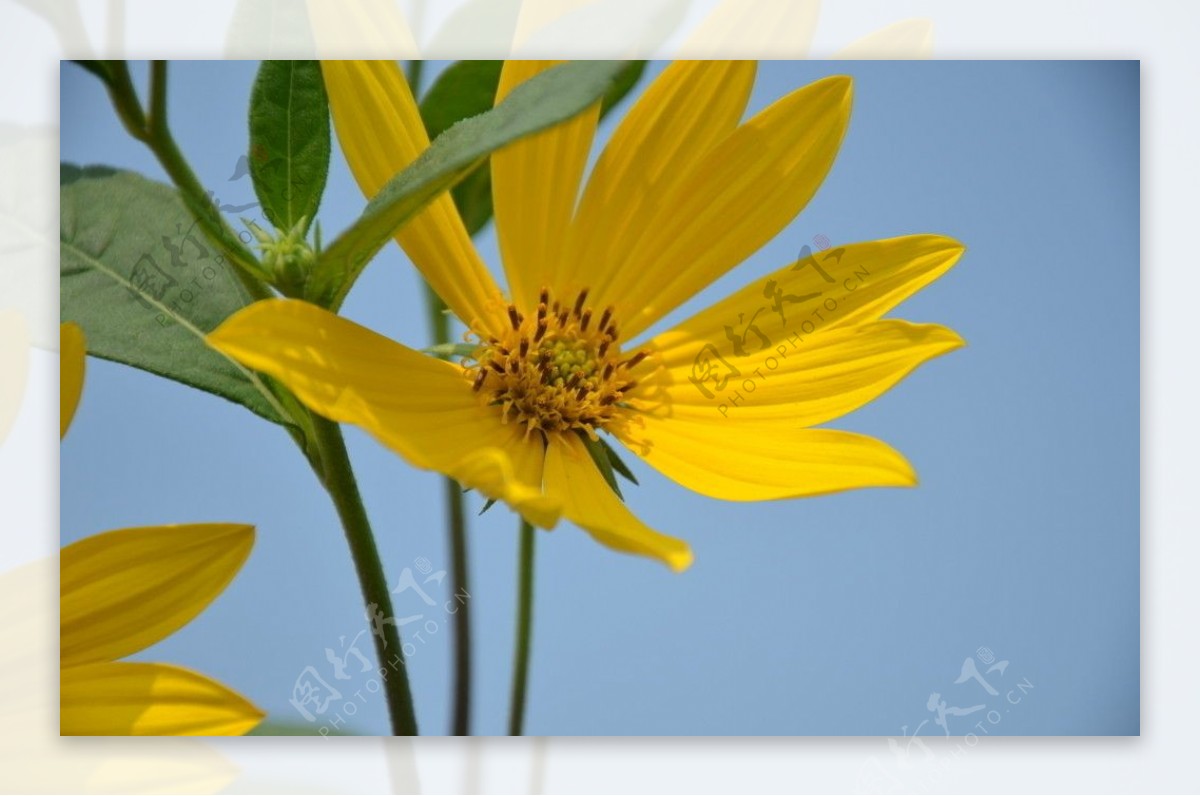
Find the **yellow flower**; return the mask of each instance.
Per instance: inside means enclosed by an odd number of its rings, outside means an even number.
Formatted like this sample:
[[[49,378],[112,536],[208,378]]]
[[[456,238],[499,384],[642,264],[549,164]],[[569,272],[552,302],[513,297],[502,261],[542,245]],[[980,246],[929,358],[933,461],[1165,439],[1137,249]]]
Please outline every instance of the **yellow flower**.
[[[65,735],[242,735],[257,725],[265,715],[245,699],[219,683],[187,669],[165,664],[118,661],[171,635],[193,619],[226,588],[246,560],[254,541],[254,528],[245,524],[201,524],[124,529],[106,532],[68,545],[60,553],[60,734]],[[61,326],[61,430],[64,435],[79,400],[83,378],[85,345],[82,330],[72,323]]]
[[[492,155],[496,228],[511,299],[502,297],[446,194],[396,233],[401,247],[477,340],[474,358],[460,365],[433,359],[314,306],[296,301],[268,300],[242,310],[210,335],[210,344],[244,364],[280,379],[318,414],[363,428],[418,467],[437,470],[513,507],[532,523],[550,529],[563,515],[613,549],[655,557],[680,570],[693,560],[687,544],[648,528],[609,489],[583,441],[606,431],[660,472],[697,492],[720,499],[750,501],[815,495],[862,487],[914,485],[916,474],[901,455],[878,440],[842,431],[812,428],[858,408],[884,392],[924,361],[963,345],[951,330],[880,317],[954,264],[964,247],[946,237],[922,235],[854,244],[802,258],[644,343],[628,343],[774,237],[810,200],[832,164],[850,117],[851,80],[832,76],[793,92],[741,123],[754,78],[753,62],[678,62],[666,67],[617,128],[579,194],[597,122],[598,107]],[[323,68],[338,136],[351,169],[368,198],[429,145],[416,105],[395,62],[327,62]],[[503,69],[498,99],[552,62],[508,62]]]

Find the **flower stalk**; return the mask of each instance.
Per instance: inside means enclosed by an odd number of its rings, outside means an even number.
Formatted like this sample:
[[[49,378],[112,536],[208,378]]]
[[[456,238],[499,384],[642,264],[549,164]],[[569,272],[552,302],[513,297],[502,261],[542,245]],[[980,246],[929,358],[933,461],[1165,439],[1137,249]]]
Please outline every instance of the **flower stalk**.
[[[148,147],[179,191],[184,202],[208,237],[220,246],[226,256],[235,267],[234,271],[252,299],[271,298],[271,292],[264,282],[269,276],[220,214],[179,148],[168,125],[166,96],[167,92],[167,67],[164,61],[151,61],[150,110],[144,110],[124,61],[112,61],[108,63],[106,84],[113,106],[130,135]]]
[[[418,730],[401,639],[394,623],[394,612],[384,571],[339,425],[303,408],[284,387],[275,385],[288,397],[287,405],[309,415],[301,420],[310,433],[315,450],[307,450],[305,439],[292,434],[333,501],[344,530],[363,593],[368,621],[373,623],[375,649],[381,668],[386,664],[390,673],[383,682],[393,735],[418,735]],[[170,130],[167,117],[167,62],[151,61],[148,110],[142,107],[125,61],[109,61],[93,71],[101,77],[108,90],[113,107],[130,135],[145,144],[161,164],[204,233],[225,252],[237,277],[253,301],[272,298],[272,272],[249,251],[222,216],[183,155]]]
[[[536,531],[530,523],[522,520],[520,524],[519,578],[518,591],[516,637],[509,723],[508,733],[512,736],[519,736],[523,734],[527,694],[532,628],[532,610],[534,595],[534,580]]]
[[[369,621],[373,622],[373,641],[380,669],[388,672],[383,683],[394,735],[418,735],[413,701],[400,636],[394,621],[395,614],[382,563],[349,459],[340,427],[334,422],[315,415],[313,419],[318,449],[324,472],[323,482],[334,503],[345,532],[361,587]],[[376,615],[384,619],[379,622],[372,621]]]

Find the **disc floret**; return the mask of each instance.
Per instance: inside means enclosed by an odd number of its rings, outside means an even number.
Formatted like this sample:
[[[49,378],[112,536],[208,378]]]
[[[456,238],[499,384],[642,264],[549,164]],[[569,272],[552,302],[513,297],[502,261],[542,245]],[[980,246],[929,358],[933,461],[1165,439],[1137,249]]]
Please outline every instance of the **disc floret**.
[[[552,299],[549,289],[542,288],[535,313],[525,316],[513,304],[506,307],[507,328],[500,337],[490,337],[479,347],[475,363],[466,369],[475,390],[502,408],[502,422],[518,422],[525,426],[527,435],[537,430],[545,433],[580,430],[592,437],[613,418],[627,392],[637,385],[629,372],[646,357],[643,351],[624,358],[619,343],[619,332],[611,306],[598,314],[587,304],[588,290],[582,290],[569,302]]]

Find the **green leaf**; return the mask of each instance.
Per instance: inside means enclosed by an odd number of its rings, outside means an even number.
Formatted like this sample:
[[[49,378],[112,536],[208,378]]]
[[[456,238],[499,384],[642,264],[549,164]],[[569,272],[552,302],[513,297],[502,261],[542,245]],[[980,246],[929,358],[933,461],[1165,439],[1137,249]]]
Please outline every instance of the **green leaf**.
[[[485,112],[493,106],[503,64],[502,60],[466,60],[453,63],[442,72],[421,101],[420,111],[431,141],[457,122]]]
[[[250,301],[222,255],[209,243],[174,189],[129,172],[102,167],[80,168],[63,163],[60,176],[60,284],[61,320],[77,322],[86,334],[89,354],[136,367],[237,402],[272,422],[283,423],[288,415],[264,379],[207,346],[203,336]]]
[[[600,119],[602,119],[628,94],[641,78],[646,66],[647,61],[629,61],[611,85],[609,90],[605,95],[602,102]]]
[[[306,220],[305,231],[315,217],[325,186],[330,160],[330,117],[327,97],[319,64],[315,61],[266,60],[261,63],[252,91],[249,118],[250,143],[249,166],[256,194],[268,219],[280,230],[291,230],[302,218]]]
[[[493,106],[503,61],[457,61],[441,73],[421,103],[420,110],[430,138],[435,138],[458,121],[484,113]],[[452,189],[452,195],[469,234],[473,236],[491,220],[493,211],[490,167],[485,161]],[[601,119],[633,88],[645,70],[646,61],[625,62],[602,99]]]
[[[431,140],[435,139],[456,122],[484,113],[493,106],[503,62],[499,60],[466,60],[456,62],[441,73],[422,101],[420,107],[422,117]],[[473,236],[491,219],[492,211],[491,174],[486,161],[452,189],[452,195],[469,235]]]
[[[391,179],[369,203],[362,216],[330,245],[320,257],[309,280],[309,300],[336,311],[367,263],[403,224],[444,191],[460,181],[496,149],[576,115],[603,96],[624,65],[613,61],[577,61],[554,67],[517,87],[502,103],[484,114],[459,122],[436,139],[431,146],[406,169]]]
[[[605,446],[601,440],[591,438],[585,433],[581,431],[577,434],[583,442],[595,464],[610,487],[623,502],[624,498],[614,474],[612,463]]]

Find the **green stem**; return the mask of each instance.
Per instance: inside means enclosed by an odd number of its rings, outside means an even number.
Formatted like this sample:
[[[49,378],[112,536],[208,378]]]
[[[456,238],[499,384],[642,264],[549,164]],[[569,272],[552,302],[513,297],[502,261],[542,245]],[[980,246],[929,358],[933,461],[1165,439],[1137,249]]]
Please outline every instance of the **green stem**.
[[[455,480],[447,478],[443,480],[443,490],[448,518],[452,559],[452,589],[456,598],[461,594],[464,598],[459,604],[454,624],[455,664],[452,734],[459,736],[470,736],[472,656],[470,597],[468,586],[466,524],[462,488]]]
[[[368,610],[377,611],[382,620],[373,636],[380,666],[391,670],[383,682],[394,735],[416,735],[418,729],[403,651],[384,571],[338,424],[309,413],[315,451],[307,451],[300,436],[298,443],[332,498],[346,536]],[[182,154],[169,129],[167,114],[167,64],[161,60],[150,63],[149,109],[144,111],[124,60],[106,62],[105,83],[118,116],[131,135],[148,146],[171,179],[206,236],[224,250],[247,293],[254,301],[274,296],[261,277],[266,275],[260,264],[225,221]],[[302,411],[295,399],[288,394],[289,404]]]
[[[111,77],[107,84],[112,102],[123,124],[133,137],[147,145],[179,191],[182,199],[208,237],[220,247],[235,267],[234,271],[251,297],[257,301],[273,295],[263,280],[269,276],[221,215],[181,152],[169,128],[166,111],[167,71],[166,62],[156,61],[151,63],[150,111],[144,111],[130,77],[125,61],[110,61],[109,65]]]
[[[531,524],[522,519],[520,527],[519,584],[515,651],[509,726],[509,735],[518,736],[523,734],[530,655],[535,555],[535,530]]]
[[[443,484],[452,566],[452,592],[456,597],[461,594],[466,597],[460,603],[453,622],[455,667],[452,735],[469,735],[471,714],[472,644],[467,532],[463,490],[455,479],[445,478]],[[450,320],[446,312],[446,305],[428,283],[424,283],[425,296],[431,334],[435,344],[449,343],[450,335]]]
[[[324,471],[324,484],[335,505],[345,532],[371,621],[378,615],[385,621],[373,627],[373,638],[380,669],[388,668],[383,682],[394,736],[418,735],[414,707],[400,635],[394,623],[395,615],[383,567],[353,472],[340,428],[336,423],[315,415],[313,421],[317,444]]]

